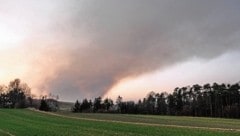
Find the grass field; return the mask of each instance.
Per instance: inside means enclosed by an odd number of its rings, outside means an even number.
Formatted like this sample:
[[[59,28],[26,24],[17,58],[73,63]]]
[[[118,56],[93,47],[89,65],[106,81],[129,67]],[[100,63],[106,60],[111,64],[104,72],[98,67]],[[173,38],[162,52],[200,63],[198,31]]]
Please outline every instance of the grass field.
[[[229,136],[227,135],[240,136],[240,120],[228,119],[217,119],[203,118],[181,117],[159,116],[137,115],[104,114],[77,114],[64,112],[51,114],[34,111],[26,109],[22,110],[16,109],[0,109],[0,136],[69,136],[108,136],[112,135],[127,136],[147,136],[145,135],[154,136],[154,135],[161,136],[167,136],[165,135],[174,136],[178,135],[195,136]]]
[[[121,114],[97,114],[85,113],[77,114],[69,112],[61,112],[57,114],[71,117],[84,118],[96,119],[101,120],[112,121],[116,121],[131,122],[140,123],[166,125],[173,125],[191,127],[202,127],[213,128],[232,129],[239,129],[240,131],[240,120],[234,119],[211,118],[198,117],[194,117],[174,116],[169,116],[149,115],[141,115]]]

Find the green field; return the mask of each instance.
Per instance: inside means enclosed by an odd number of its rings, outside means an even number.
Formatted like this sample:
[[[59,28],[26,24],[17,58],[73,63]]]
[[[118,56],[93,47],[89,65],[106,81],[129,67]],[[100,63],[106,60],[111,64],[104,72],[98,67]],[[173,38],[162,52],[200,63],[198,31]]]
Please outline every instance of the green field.
[[[160,116],[136,115],[105,114],[77,114],[66,112],[62,112],[52,114],[42,113],[35,111],[27,109],[22,110],[14,109],[0,109],[0,136],[9,136],[13,135],[18,136],[85,136],[106,136],[112,135],[127,136],[147,136],[145,135],[154,136],[154,135],[161,136],[167,136],[165,135],[174,136],[178,135],[197,136],[211,136],[215,135],[220,136],[226,136],[231,135],[240,136],[240,120],[228,119],[195,118],[189,117],[182,117]]]

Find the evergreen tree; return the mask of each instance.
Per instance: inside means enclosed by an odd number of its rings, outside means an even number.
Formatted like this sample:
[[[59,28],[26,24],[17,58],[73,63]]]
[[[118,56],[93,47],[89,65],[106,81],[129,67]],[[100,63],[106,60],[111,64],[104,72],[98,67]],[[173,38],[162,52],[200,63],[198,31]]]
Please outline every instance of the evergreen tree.
[[[81,112],[81,105],[78,100],[75,102],[73,109],[72,107],[72,111],[74,112]]]
[[[97,97],[97,99],[96,97],[94,101],[93,108],[94,112],[96,112],[102,108],[102,98],[101,97]]]
[[[49,104],[48,106],[46,99],[45,101],[45,97],[42,97],[41,102],[39,109],[39,110],[44,111],[50,111]]]

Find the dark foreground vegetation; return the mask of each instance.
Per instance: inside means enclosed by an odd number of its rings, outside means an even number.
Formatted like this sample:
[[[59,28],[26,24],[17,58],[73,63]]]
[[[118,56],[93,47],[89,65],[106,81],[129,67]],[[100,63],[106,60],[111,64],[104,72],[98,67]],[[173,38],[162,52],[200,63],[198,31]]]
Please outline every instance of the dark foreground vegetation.
[[[147,97],[140,100],[136,103],[133,101],[123,101],[123,97],[119,96],[116,101],[115,106],[112,99],[107,98],[103,100],[101,97],[96,98],[93,102],[90,100],[84,99],[81,103],[77,100],[72,110],[74,112],[100,112],[111,113],[144,114],[169,115],[192,116],[214,117],[235,118],[240,118],[240,88],[239,84],[219,84],[215,83],[211,85],[207,84],[201,86],[197,84],[191,86],[179,88],[174,89],[173,93],[160,93],[150,92]]]

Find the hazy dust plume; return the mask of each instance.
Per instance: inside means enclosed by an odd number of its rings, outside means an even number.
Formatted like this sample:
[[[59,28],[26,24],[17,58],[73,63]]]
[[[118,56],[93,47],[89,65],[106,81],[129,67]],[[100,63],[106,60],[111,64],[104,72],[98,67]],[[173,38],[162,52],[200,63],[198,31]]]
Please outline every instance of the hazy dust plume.
[[[58,94],[65,100],[72,100],[72,98],[95,97],[105,93],[119,81],[123,78],[140,75],[144,73],[153,71],[173,64],[177,62],[181,62],[193,57],[201,57],[210,59],[226,52],[239,49],[240,21],[239,1],[204,0],[200,1],[185,0],[181,1],[173,0],[156,0],[148,1],[142,0],[120,1],[108,1],[89,0],[85,1],[55,1],[51,2],[47,1],[36,2],[32,4],[43,3],[32,12],[39,15],[38,24],[33,26],[27,38],[24,42],[26,50],[33,52],[30,56],[38,55],[31,59],[31,67],[36,70],[40,71],[41,75],[34,75],[34,72],[28,75],[34,76],[37,82],[35,86],[42,89]],[[23,17],[34,24],[34,17],[30,13]],[[25,12],[31,12],[32,9],[27,8]],[[45,9],[51,13],[44,13]],[[16,14],[14,11],[10,16]]]

